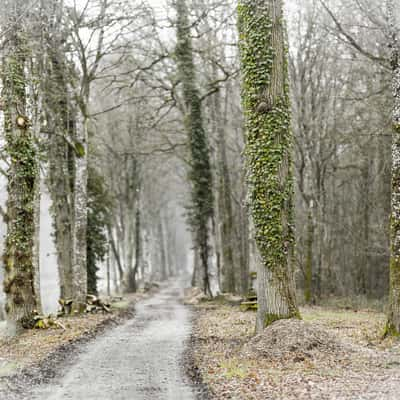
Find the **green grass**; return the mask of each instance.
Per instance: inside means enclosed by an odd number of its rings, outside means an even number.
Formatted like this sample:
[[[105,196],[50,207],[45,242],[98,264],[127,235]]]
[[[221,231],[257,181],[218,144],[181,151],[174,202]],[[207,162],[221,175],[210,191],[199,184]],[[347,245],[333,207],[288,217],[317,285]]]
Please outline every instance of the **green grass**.
[[[221,363],[220,366],[224,371],[223,375],[227,378],[230,379],[237,378],[242,379],[246,378],[248,374],[248,368],[239,363],[239,361],[235,359],[230,359],[226,361]]]
[[[120,310],[125,310],[129,308],[130,304],[128,301],[121,300],[123,301],[116,302],[111,304],[111,308],[113,309]]]

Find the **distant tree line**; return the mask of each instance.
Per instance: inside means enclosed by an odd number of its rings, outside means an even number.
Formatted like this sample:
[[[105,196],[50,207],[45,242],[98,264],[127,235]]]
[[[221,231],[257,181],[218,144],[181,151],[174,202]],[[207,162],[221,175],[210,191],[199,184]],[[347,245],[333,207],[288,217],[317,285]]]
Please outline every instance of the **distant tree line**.
[[[380,8],[371,0],[330,2],[320,0],[290,1],[289,25],[284,24],[283,0],[202,1],[174,0],[169,9],[153,8],[139,1],[87,0],[79,7],[56,0],[39,1],[30,6],[21,0],[1,0],[0,37],[2,94],[1,173],[7,180],[8,201],[1,214],[7,226],[3,259],[7,318],[19,328],[31,326],[34,313],[41,312],[39,251],[40,199],[44,185],[50,194],[61,298],[73,300],[73,312],[81,312],[88,293],[98,293],[98,275],[106,276],[108,292],[132,292],[149,280],[165,280],[191,268],[193,284],[210,296],[220,293],[249,294],[250,271],[258,271],[258,330],[279,318],[299,317],[298,302],[317,304],[330,298],[389,299],[388,333],[399,332],[400,317],[398,251],[398,167],[397,163],[399,56],[399,9],[389,0]]]

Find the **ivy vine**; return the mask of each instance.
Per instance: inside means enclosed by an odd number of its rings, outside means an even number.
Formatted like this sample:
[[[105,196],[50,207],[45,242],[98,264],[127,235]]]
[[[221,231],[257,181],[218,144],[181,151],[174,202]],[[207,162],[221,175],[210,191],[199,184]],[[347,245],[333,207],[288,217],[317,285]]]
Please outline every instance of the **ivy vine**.
[[[267,2],[242,1],[238,8],[239,40],[242,71],[242,98],[245,115],[247,133],[245,150],[250,207],[255,227],[255,240],[265,267],[271,270],[280,283],[281,295],[287,301],[290,315],[299,316],[293,292],[290,288],[290,276],[289,269],[290,259],[293,255],[294,234],[292,159],[292,136],[290,128],[290,112],[289,91],[287,81],[287,65],[284,65],[284,92],[272,99],[269,93],[275,56],[275,51],[272,45],[272,32],[273,24]],[[270,323],[267,315],[267,323]]]

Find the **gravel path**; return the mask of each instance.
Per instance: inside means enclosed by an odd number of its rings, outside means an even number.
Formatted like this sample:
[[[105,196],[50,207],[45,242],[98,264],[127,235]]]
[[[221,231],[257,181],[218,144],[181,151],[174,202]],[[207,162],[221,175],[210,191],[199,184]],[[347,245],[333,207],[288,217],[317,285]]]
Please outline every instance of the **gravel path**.
[[[46,386],[38,386],[29,397],[30,400],[59,400],[63,399],[108,400],[195,400],[193,389],[184,377],[182,363],[185,342],[189,337],[191,329],[190,311],[178,302],[182,291],[177,287],[170,287],[162,290],[151,298],[137,304],[135,318],[105,334],[89,344],[84,345],[76,362],[68,367],[64,376]]]

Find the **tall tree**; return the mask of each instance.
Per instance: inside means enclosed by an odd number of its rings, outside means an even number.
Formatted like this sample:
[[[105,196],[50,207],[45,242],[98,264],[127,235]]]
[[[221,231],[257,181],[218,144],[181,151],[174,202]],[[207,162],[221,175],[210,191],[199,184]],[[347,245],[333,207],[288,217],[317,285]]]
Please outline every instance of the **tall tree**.
[[[71,145],[75,135],[75,120],[76,112],[72,106],[71,91],[68,80],[71,75],[65,52],[66,34],[63,30],[62,16],[63,12],[63,2],[60,0],[42,1],[44,21],[43,25],[45,48],[44,68],[46,73],[41,81],[42,85],[44,113],[49,136],[48,143],[48,186],[52,201],[52,207],[54,223],[54,233],[57,256],[58,273],[61,299],[73,299],[72,282],[72,233],[74,201],[73,197],[74,185],[74,177],[75,151]]]
[[[287,58],[282,0],[241,0],[238,7],[241,60],[243,87],[243,105],[246,119],[247,137],[246,147],[247,169],[251,212],[254,225],[255,238],[259,254],[258,277],[258,308],[256,329],[259,333],[266,326],[279,319],[299,317],[294,288],[293,263],[293,247],[294,243],[293,220],[292,143],[290,125],[290,108],[288,90]]]
[[[89,0],[83,10],[79,10],[76,3],[68,11],[68,24],[70,31],[71,41],[77,54],[81,71],[79,82],[74,94],[76,105],[79,110],[76,120],[76,127],[75,138],[79,156],[75,158],[74,173],[74,189],[73,194],[74,200],[72,234],[72,296],[77,305],[86,301],[87,289],[87,218],[88,192],[87,188],[88,174],[89,128],[91,121],[91,91],[93,82],[96,78],[100,64],[105,54],[104,49],[105,32],[108,21],[106,17],[110,5],[108,0],[91,1]],[[94,25],[88,43],[82,38],[82,30],[89,21]],[[88,6],[94,3],[98,6],[98,13],[93,20],[88,15]],[[94,35],[97,39],[93,50],[91,41]]]
[[[234,239],[233,235],[234,231],[234,219],[232,203],[232,195],[231,178],[229,172],[227,149],[226,127],[227,123],[227,106],[225,100],[225,109],[222,110],[223,99],[219,90],[212,98],[212,115],[214,122],[214,129],[217,135],[217,149],[216,154],[217,180],[216,184],[217,198],[216,204],[218,219],[217,223],[219,227],[221,253],[220,282],[222,292],[232,292],[239,291],[240,289],[235,281]]]
[[[32,325],[34,312],[37,306],[35,290],[34,252],[35,232],[35,190],[38,180],[38,166],[36,150],[33,135],[27,115],[27,82],[26,71],[28,60],[30,56],[28,40],[29,34],[26,29],[29,24],[26,17],[25,2],[21,0],[15,0],[12,6],[6,1],[1,2],[3,26],[7,36],[3,43],[2,54],[2,93],[4,116],[4,124],[6,144],[5,148],[9,159],[8,180],[7,223],[7,234],[3,258],[5,271],[4,288],[6,295],[6,311],[9,322],[16,326],[17,330]]]
[[[191,27],[188,15],[188,10],[185,0],[177,0],[175,4],[177,15],[177,35],[176,58],[178,65],[179,76],[183,87],[183,96],[186,108],[185,113],[185,125],[189,140],[191,159],[189,175],[192,187],[191,225],[194,232],[195,245],[199,251],[202,281],[202,288],[205,293],[211,294],[209,275],[209,228],[213,212],[212,179],[208,144],[203,122],[201,100],[197,86],[191,37]]]
[[[387,0],[387,7],[389,27],[391,56],[390,63],[392,70],[392,87],[394,99],[393,114],[392,164],[392,191],[391,234],[390,284],[389,312],[387,326],[387,333],[400,335],[400,46],[398,34],[398,30],[396,25],[394,11],[394,4],[393,0]]]
[[[88,176],[88,223],[87,246],[87,271],[88,293],[98,295],[98,280],[97,273],[99,269],[98,264],[105,261],[108,250],[108,239],[106,233],[106,229],[110,222],[110,214],[112,203],[109,194],[105,185],[105,179],[93,166],[89,165]]]

